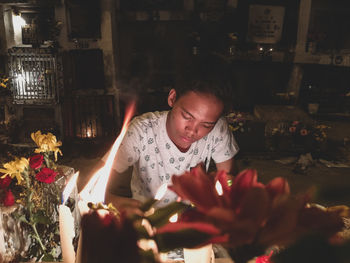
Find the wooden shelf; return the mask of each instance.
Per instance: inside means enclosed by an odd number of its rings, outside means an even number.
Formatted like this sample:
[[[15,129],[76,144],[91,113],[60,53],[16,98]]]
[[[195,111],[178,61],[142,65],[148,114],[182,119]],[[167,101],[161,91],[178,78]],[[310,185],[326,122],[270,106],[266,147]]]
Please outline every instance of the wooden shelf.
[[[340,52],[335,54],[325,53],[318,53],[314,54],[305,52],[297,52],[295,55],[294,59],[294,63],[318,64],[323,65],[330,65],[348,67],[350,66],[350,53],[344,53]]]

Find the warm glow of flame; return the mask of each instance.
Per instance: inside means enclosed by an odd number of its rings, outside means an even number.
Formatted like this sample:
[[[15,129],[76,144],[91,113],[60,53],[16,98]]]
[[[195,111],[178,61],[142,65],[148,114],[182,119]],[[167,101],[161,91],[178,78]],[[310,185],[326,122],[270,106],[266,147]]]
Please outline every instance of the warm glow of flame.
[[[79,172],[76,172],[70,179],[67,183],[65,188],[62,194],[62,204],[64,205],[68,199],[76,184],[77,179],[79,174]]]
[[[95,173],[84,188],[79,195],[85,202],[102,203],[104,202],[105,192],[107,184],[111,169],[112,169],[113,163],[115,157],[122,140],[126,133],[128,125],[135,111],[136,103],[132,102],[126,110],[124,121],[120,134],[115,141],[111,149],[105,164],[102,168]]]
[[[216,190],[219,196],[223,195],[223,189],[221,184],[218,180],[215,185]]]
[[[12,18],[13,26],[16,28],[21,28],[21,27],[26,25],[26,21],[19,15],[13,15]]]
[[[92,135],[91,128],[87,128],[86,132],[86,136],[89,138],[93,136]]]
[[[156,196],[155,194],[155,199],[157,200],[161,200],[164,196],[167,190],[167,183],[163,183],[165,184],[161,185],[157,191]]]
[[[173,223],[177,222],[178,218],[178,214],[177,213],[173,215],[169,218],[169,222]]]

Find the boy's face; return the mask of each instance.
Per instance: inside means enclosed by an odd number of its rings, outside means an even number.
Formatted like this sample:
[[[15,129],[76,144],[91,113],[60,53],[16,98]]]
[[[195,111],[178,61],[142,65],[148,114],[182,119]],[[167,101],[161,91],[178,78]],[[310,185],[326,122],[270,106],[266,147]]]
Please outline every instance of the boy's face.
[[[212,130],[223,111],[223,103],[213,95],[209,94],[190,91],[186,93],[176,100],[176,92],[173,88],[169,93],[168,100],[168,104],[172,109],[168,116],[166,124],[167,132],[169,137],[178,148],[183,152],[188,150],[192,143],[200,139],[206,135]]]

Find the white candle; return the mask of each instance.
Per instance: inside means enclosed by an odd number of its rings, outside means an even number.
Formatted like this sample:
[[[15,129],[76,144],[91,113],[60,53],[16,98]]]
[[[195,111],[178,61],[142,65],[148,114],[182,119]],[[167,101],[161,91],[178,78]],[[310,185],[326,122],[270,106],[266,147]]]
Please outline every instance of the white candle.
[[[65,205],[60,205],[59,208],[59,222],[60,234],[61,246],[63,258],[64,263],[74,263],[75,261],[75,253],[72,241],[75,235],[74,224],[74,219],[69,208]]]
[[[212,247],[212,244],[209,244],[205,246],[199,248],[193,249],[184,248],[184,262],[187,263],[214,263],[214,255]]]
[[[75,263],[81,263],[82,261],[82,231],[80,231],[78,244],[77,251],[76,259]]]
[[[63,198],[62,203],[59,207],[59,219],[60,237],[63,260],[66,263],[75,263],[75,253],[73,243],[73,239],[75,236],[74,219],[70,210],[65,204],[74,187],[76,187],[76,182],[79,172],[74,174],[74,175],[67,184],[62,194]]]

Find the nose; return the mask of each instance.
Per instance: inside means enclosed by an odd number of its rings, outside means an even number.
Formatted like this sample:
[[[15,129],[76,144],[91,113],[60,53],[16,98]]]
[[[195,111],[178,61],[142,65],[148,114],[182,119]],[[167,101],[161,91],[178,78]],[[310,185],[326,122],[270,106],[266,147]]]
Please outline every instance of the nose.
[[[194,123],[190,122],[192,123],[188,123],[185,128],[186,134],[186,136],[190,138],[195,137],[195,136],[198,132],[198,128],[197,127]]]

